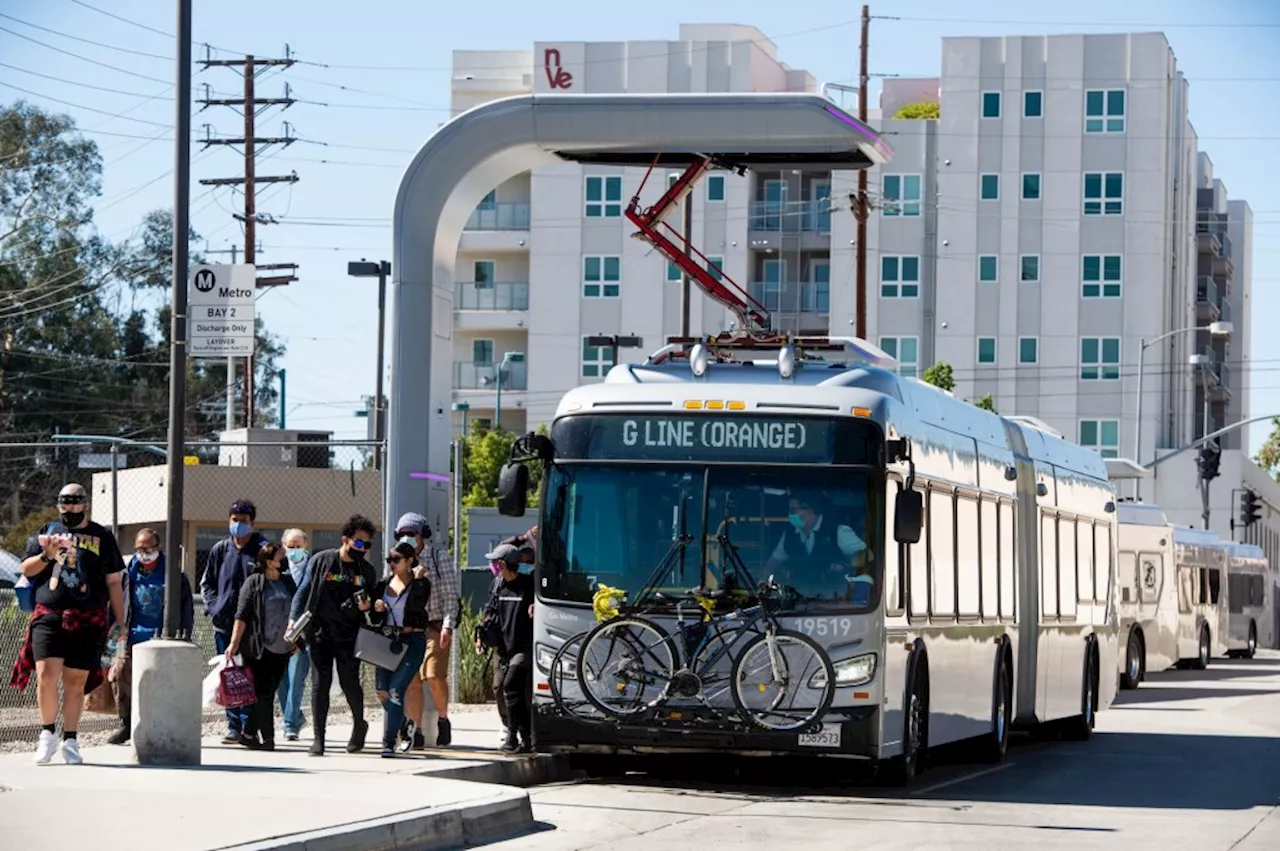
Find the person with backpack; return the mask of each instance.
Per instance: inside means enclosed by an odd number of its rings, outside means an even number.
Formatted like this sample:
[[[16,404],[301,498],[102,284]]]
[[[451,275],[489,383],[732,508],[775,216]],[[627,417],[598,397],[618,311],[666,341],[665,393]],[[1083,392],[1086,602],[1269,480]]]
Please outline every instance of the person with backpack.
[[[209,552],[200,583],[200,587],[206,612],[212,622],[216,652],[222,655],[229,644],[241,587],[245,579],[254,572],[256,555],[267,539],[254,530],[253,525],[256,520],[256,506],[250,501],[241,499],[232,503],[229,514],[229,536],[216,542]],[[222,744],[239,744],[247,718],[247,708],[227,708],[225,712],[227,723],[227,729]]]
[[[533,626],[535,591],[533,576],[520,571],[520,552],[515,546],[503,544],[485,555],[495,575],[489,598],[476,631],[476,652],[492,649],[495,654],[494,688],[501,696],[498,706],[507,733],[501,750],[508,752],[527,752],[532,750],[531,729]]]
[[[133,556],[122,574],[126,646],[113,664],[109,676],[122,726],[107,739],[110,744],[121,745],[131,741],[132,650],[136,645],[161,636],[163,627],[166,573],[166,561],[156,530],[144,527],[135,535]],[[190,639],[194,626],[194,608],[192,588],[185,572],[181,572],[179,639]]]

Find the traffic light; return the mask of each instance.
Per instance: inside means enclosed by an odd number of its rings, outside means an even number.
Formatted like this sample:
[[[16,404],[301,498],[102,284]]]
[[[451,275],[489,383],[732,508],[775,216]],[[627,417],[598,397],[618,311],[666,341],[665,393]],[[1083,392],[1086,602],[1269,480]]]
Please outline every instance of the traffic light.
[[[1240,505],[1240,512],[1241,524],[1246,528],[1256,522],[1261,518],[1261,506],[1258,496],[1254,491],[1246,489],[1242,495]]]
[[[1216,441],[1206,443],[1201,446],[1198,461],[1200,477],[1203,481],[1209,481],[1219,476],[1219,467],[1221,456],[1221,451]]]

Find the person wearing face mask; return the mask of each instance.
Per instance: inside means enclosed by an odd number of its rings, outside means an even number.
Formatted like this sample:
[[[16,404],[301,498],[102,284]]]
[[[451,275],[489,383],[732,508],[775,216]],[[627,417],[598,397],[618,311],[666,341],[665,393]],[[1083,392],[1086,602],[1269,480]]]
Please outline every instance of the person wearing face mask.
[[[326,726],[335,666],[341,688],[353,715],[353,732],[346,749],[350,754],[363,750],[369,726],[364,717],[364,697],[355,645],[360,626],[371,609],[370,595],[377,581],[377,574],[367,558],[376,529],[372,521],[361,515],[353,515],[342,528],[342,547],[316,552],[310,557],[304,580],[294,597],[290,614],[290,628],[306,614],[311,615],[302,632],[311,658],[313,743],[309,752],[313,756],[324,756]]]
[[[824,514],[815,509],[815,502],[795,495],[789,501],[789,520],[791,527],[782,536],[765,566],[766,573],[784,569],[789,576],[788,584],[793,585],[806,596],[824,596],[822,589],[838,586],[842,591],[848,588],[845,576],[849,569],[851,558],[867,550],[867,545],[850,526],[826,521]]]
[[[112,531],[88,519],[89,495],[81,484],[71,483],[62,488],[57,501],[59,520],[44,525],[28,541],[21,571],[34,588],[35,604],[9,683],[24,692],[34,672],[37,682],[37,700],[42,728],[33,758],[38,765],[48,764],[59,748],[55,732],[60,705],[63,724],[62,758],[69,766],[83,763],[76,735],[85,697],[102,683],[101,658],[109,637],[121,638],[125,624],[121,573],[125,565]]]
[[[153,529],[143,528],[135,535],[133,556],[122,574],[126,648],[112,667],[109,677],[118,709],[121,726],[108,740],[111,744],[125,744],[131,739],[131,700],[132,650],[136,645],[160,636],[163,628],[165,573],[165,557],[161,550],[158,535]],[[194,626],[194,608],[192,588],[186,574],[181,572],[179,638],[189,639]]]
[[[389,575],[378,583],[373,590],[374,610],[371,616],[371,624],[403,644],[406,649],[398,667],[393,671],[379,667],[376,671],[375,681],[378,697],[384,709],[384,730],[381,757],[395,758],[397,741],[404,724],[404,696],[417,674],[426,652],[426,631],[428,624],[428,602],[432,589],[428,578],[413,571],[418,564],[414,544],[402,540],[393,546],[385,559],[390,569]]]
[[[238,500],[231,504],[229,515],[229,536],[217,542],[210,550],[200,584],[206,614],[212,619],[216,652],[224,653],[229,643],[240,591],[244,581],[254,570],[256,556],[266,539],[252,528],[256,518],[256,506],[248,500]],[[222,744],[239,744],[248,710],[227,708],[225,712],[227,721],[227,729]]]
[[[299,648],[290,659],[287,670],[279,686],[277,693],[283,719],[283,725],[286,741],[298,741],[300,730],[307,723],[303,713],[302,700],[310,664],[309,654],[305,648]],[[282,534],[281,542],[285,550],[288,572],[298,586],[303,585],[309,554],[307,533],[301,529],[291,527]]]
[[[494,651],[496,656],[493,685],[506,734],[502,750],[509,752],[527,752],[531,750],[531,666],[533,639],[534,583],[532,576],[520,571],[520,552],[515,546],[502,544],[486,555],[495,578],[476,636],[476,652],[483,652],[486,646]]]

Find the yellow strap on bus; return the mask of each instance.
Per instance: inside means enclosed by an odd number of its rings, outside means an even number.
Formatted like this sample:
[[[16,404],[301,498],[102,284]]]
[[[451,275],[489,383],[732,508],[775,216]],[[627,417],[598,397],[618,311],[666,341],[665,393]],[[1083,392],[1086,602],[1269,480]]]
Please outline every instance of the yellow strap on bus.
[[[604,621],[616,617],[619,613],[618,606],[625,601],[627,592],[623,589],[608,586],[600,584],[593,597],[593,611],[597,621]]]

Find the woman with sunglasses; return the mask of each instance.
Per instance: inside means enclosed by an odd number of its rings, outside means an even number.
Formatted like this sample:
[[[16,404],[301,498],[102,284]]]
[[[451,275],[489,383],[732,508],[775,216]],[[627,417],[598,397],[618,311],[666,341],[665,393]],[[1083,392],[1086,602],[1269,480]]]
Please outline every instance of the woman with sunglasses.
[[[374,604],[371,619],[374,626],[393,636],[407,648],[397,668],[393,671],[378,667],[375,676],[375,686],[385,714],[381,756],[388,759],[395,756],[397,739],[404,721],[404,694],[416,675],[426,653],[428,616],[427,606],[431,588],[429,578],[414,576],[413,570],[418,564],[413,543],[400,542],[391,549],[386,559],[390,569],[389,575],[375,586],[371,594]]]
[[[274,696],[296,646],[283,638],[289,621],[289,611],[297,586],[285,565],[285,550],[278,543],[266,542],[255,556],[255,571],[244,581],[239,595],[232,635],[226,651],[228,663],[243,649],[244,661],[253,673],[256,701],[249,709],[239,743],[253,750],[274,750]]]

